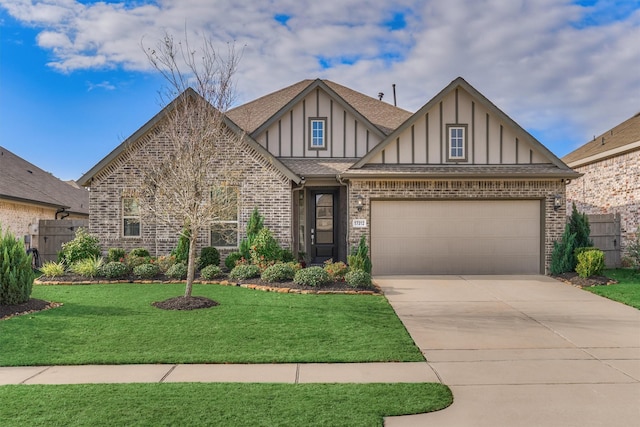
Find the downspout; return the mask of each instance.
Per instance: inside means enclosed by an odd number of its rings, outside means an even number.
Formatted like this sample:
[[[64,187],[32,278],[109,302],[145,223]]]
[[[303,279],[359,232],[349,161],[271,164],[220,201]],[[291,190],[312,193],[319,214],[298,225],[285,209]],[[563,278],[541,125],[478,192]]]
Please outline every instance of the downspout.
[[[55,214],[55,220],[62,219],[64,219],[70,215],[70,213],[68,212],[66,212],[66,208],[58,208]],[[58,216],[60,213],[62,217],[58,218]]]

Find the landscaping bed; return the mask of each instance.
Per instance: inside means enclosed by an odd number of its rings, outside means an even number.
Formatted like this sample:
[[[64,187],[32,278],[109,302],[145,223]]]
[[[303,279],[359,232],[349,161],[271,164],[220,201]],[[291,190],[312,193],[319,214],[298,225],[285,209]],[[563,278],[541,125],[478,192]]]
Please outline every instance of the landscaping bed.
[[[564,282],[583,288],[588,287],[608,285],[618,283],[617,281],[606,276],[602,275],[596,275],[585,278],[581,277],[575,272],[567,272],[558,275],[552,276],[555,278]]]

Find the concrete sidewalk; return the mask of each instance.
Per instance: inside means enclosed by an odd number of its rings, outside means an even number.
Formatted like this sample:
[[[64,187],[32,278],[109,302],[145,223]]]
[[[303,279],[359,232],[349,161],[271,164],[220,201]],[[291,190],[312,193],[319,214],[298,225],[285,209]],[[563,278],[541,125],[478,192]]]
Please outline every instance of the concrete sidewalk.
[[[175,365],[107,365],[57,366],[20,367],[0,367],[0,385],[19,384],[79,384],[102,383],[219,382],[282,383],[382,383],[403,382],[407,383],[430,382],[440,382],[429,364],[422,362],[409,363],[356,363],[334,364],[197,364]]]
[[[624,426],[637,425],[640,419],[640,311],[544,276],[443,276],[413,277],[401,276],[376,280],[434,371],[453,390],[454,404],[442,411],[419,415],[387,418],[386,427],[435,425],[440,426]]]

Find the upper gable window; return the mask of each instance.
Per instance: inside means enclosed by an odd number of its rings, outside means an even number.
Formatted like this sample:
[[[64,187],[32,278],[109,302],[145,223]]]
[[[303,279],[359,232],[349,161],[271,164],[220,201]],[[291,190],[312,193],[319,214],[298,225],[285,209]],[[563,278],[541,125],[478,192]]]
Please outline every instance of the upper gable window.
[[[459,125],[447,125],[447,142],[448,146],[447,153],[447,161],[455,162],[462,161],[467,161],[467,125]]]
[[[309,143],[309,149],[326,149],[326,118],[310,118]]]

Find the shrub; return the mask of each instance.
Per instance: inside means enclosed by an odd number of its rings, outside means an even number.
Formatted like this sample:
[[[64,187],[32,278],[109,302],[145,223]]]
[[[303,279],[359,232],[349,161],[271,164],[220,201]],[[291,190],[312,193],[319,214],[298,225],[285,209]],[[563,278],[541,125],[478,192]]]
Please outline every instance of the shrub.
[[[74,239],[61,245],[63,246],[59,254],[59,261],[63,261],[65,265],[70,266],[77,261],[94,257],[99,257],[101,254],[101,249],[97,237],[92,236],[83,228],[79,228],[76,232]]]
[[[137,257],[150,257],[150,254],[148,250],[144,248],[133,248],[129,253],[130,256]]]
[[[49,278],[53,278],[64,275],[65,269],[64,263],[58,262],[49,261],[44,263],[40,270],[44,276]]]
[[[101,276],[103,276],[109,279],[116,279],[121,278],[127,275],[129,270],[126,264],[122,262],[118,261],[112,261],[102,266],[99,272]]]
[[[287,263],[277,263],[265,269],[261,275],[261,279],[266,282],[280,282],[289,281],[293,279],[295,275],[295,271],[291,264]]]
[[[219,277],[223,274],[219,266],[215,265],[208,265],[201,270],[200,274],[203,279],[208,280],[214,279]]]
[[[551,257],[550,270],[551,274],[556,275],[571,271],[573,271],[575,263],[574,259],[575,237],[575,233],[571,233],[569,225],[567,224],[564,232],[560,241],[554,242],[554,246]]]
[[[176,263],[175,256],[171,255],[167,255],[163,256],[159,256],[156,261],[160,271],[160,273],[165,274],[170,267]]]
[[[157,264],[143,264],[136,266],[133,270],[133,274],[137,277],[144,279],[150,279],[156,276],[160,273],[160,269]]]
[[[297,284],[315,287],[323,285],[328,284],[331,280],[327,272],[321,267],[317,266],[307,268],[297,271],[294,277],[294,282]]]
[[[234,269],[236,265],[237,261],[238,261],[242,258],[242,254],[239,252],[231,252],[226,258],[224,263],[227,269],[230,271]]]
[[[218,250],[214,247],[205,247],[201,249],[201,254],[199,259],[197,265],[198,270],[201,270],[206,267],[210,265],[219,266],[220,262],[220,255]]]
[[[345,276],[345,280],[350,286],[355,287],[363,287],[370,288],[372,285],[372,280],[370,274],[362,270],[353,270],[348,272]]]
[[[294,273],[302,269],[303,267],[301,263],[300,262],[296,262],[292,261],[285,263],[288,265],[293,269]]]
[[[69,269],[74,273],[84,277],[92,278],[96,276],[99,272],[104,262],[104,258],[95,256],[97,257],[84,258],[77,261],[72,264]]]
[[[570,231],[576,235],[574,245],[575,243],[575,248],[586,247],[590,247],[594,245],[590,238],[590,226],[588,218],[585,213],[579,213],[576,207],[575,202],[572,205],[572,213],[568,223],[569,225]]]
[[[125,258],[125,262],[131,272],[134,268],[140,265],[147,264],[151,263],[151,257],[144,257],[128,255]]]
[[[278,243],[268,228],[262,228],[255,237],[250,248],[251,262],[263,268],[273,264],[278,261],[279,261],[282,251]]]
[[[370,259],[368,255],[368,247],[366,244],[366,240],[365,236],[361,236],[358,247],[352,250],[352,254],[348,256],[348,260],[349,268],[353,270],[362,270],[370,274],[372,270],[372,265]]]
[[[247,224],[246,233],[247,237],[243,239],[240,244],[239,251],[242,257],[246,259],[250,259],[251,257],[250,249],[253,244],[253,241],[260,231],[264,226],[264,219],[260,214],[257,208],[254,208]]]
[[[124,259],[126,255],[126,251],[124,249],[118,248],[109,248],[108,250],[108,254],[107,258],[108,262],[120,261]]]
[[[182,280],[186,278],[187,274],[187,267],[184,263],[180,262],[177,262],[169,268],[166,273],[167,277],[174,279]]]
[[[341,261],[335,262],[332,260],[327,260],[324,264],[324,269],[328,274],[331,280],[338,281],[343,281],[348,271],[348,267],[345,263]]]
[[[635,268],[640,269],[640,226],[636,231],[635,239],[629,242],[626,249],[627,256],[631,262],[630,262]]]
[[[234,280],[243,280],[253,278],[260,276],[260,270],[258,266],[250,264],[242,264],[238,265],[232,269],[228,277]]]
[[[293,262],[295,258],[293,253],[290,249],[286,248],[287,249],[282,249],[281,252],[279,259],[284,263],[286,263]]]
[[[604,268],[604,252],[598,249],[591,249],[580,253],[577,257],[578,261],[576,268],[576,271],[580,277],[586,278],[595,275],[601,274]]]
[[[182,231],[179,237],[178,243],[176,248],[171,251],[171,255],[175,256],[176,263],[187,263],[189,255],[189,246],[190,234],[189,230],[185,228]]]
[[[8,230],[3,234],[0,226],[0,305],[11,305],[20,304],[29,301],[35,276],[32,266],[32,257],[26,253],[24,244],[21,240],[17,240]]]

